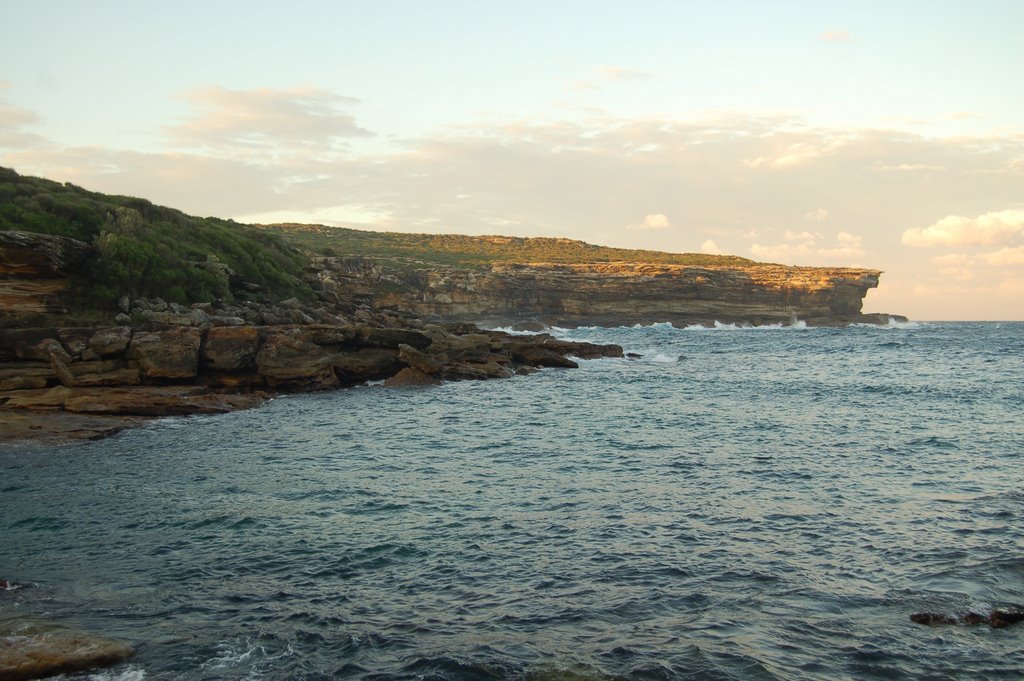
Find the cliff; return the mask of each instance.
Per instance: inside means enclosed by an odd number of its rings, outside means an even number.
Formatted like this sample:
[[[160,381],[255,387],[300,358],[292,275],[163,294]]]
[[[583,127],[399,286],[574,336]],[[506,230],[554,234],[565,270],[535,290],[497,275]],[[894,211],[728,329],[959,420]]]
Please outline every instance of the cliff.
[[[338,297],[358,291],[376,307],[402,310],[426,319],[457,320],[492,325],[611,326],[668,322],[681,326],[719,322],[749,324],[790,323],[798,319],[812,325],[841,325],[856,322],[887,323],[889,315],[865,315],[860,312],[866,291],[878,285],[881,272],[867,269],[796,267],[757,263],[695,266],[691,265],[651,263],[522,264],[496,263],[476,269],[389,260],[326,257],[315,259],[309,270],[324,295]]]

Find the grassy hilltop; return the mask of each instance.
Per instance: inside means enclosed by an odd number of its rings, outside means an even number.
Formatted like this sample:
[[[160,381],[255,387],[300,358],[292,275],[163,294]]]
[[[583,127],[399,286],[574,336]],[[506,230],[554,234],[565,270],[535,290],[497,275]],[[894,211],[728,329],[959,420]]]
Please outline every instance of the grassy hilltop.
[[[691,265],[744,265],[753,262],[740,257],[673,253],[601,247],[570,239],[390,233],[311,225],[247,225],[213,217],[200,218],[138,198],[101,194],[71,184],[20,175],[12,169],[0,168],[0,230],[16,230],[72,237],[92,246],[90,259],[72,281],[73,306],[79,309],[111,309],[119,296],[156,297],[180,303],[232,300],[242,281],[248,297],[274,302],[293,296],[308,299],[314,295],[301,273],[312,255],[359,256],[385,260],[397,268],[437,265],[477,268],[500,262],[598,263],[603,262],[640,262]]]
[[[617,262],[636,262],[698,266],[715,265],[746,265],[754,262],[741,257],[700,254],[680,254],[646,250],[605,247],[565,238],[489,236],[472,236],[452,234],[424,234],[368,231],[319,225],[275,224],[257,226],[279,235],[305,250],[324,255],[357,255],[396,260],[415,260],[427,263],[469,267],[489,265],[493,263],[525,263],[536,262],[570,264]]]
[[[276,299],[305,292],[300,273],[306,257],[276,234],[222,219],[193,217],[173,209],[155,205],[145,199],[96,193],[71,184],[23,176],[10,169],[0,168],[0,230],[17,230],[71,237],[93,246],[91,261],[85,264],[73,287],[77,296],[99,308],[123,296],[160,297],[173,302],[207,301],[232,296],[225,268],[203,264],[223,263],[244,280],[255,284]]]

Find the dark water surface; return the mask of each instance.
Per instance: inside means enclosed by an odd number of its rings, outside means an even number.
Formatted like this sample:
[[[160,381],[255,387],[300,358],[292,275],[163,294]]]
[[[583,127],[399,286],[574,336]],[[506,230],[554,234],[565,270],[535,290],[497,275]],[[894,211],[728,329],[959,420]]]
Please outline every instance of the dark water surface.
[[[0,593],[0,614],[42,615],[135,644],[137,657],[98,676],[111,679],[781,679],[1024,678],[1024,627],[919,626],[908,619],[916,610],[951,612],[1024,603],[1024,324],[912,324],[897,328],[702,330],[656,327],[565,332],[570,338],[618,343],[645,356],[638,360],[595,360],[574,371],[548,370],[528,377],[418,389],[365,388],[276,400],[265,408],[222,416],[167,420],[102,441],[57,448],[19,446],[0,449],[0,577],[27,585]]]

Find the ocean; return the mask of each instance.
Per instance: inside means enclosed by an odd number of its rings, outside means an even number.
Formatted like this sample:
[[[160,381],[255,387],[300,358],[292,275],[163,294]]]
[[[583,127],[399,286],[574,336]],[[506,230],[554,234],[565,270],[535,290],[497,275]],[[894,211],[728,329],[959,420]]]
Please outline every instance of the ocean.
[[[403,389],[376,386],[276,399],[263,408],[220,416],[163,419],[105,440],[58,447],[10,445],[0,448],[0,577],[19,586],[0,592],[0,616],[38,616],[133,643],[138,654],[118,667],[78,677],[102,679],[453,679],[1018,679],[1024,677],[1024,626],[919,625],[909,619],[916,611],[955,613],[1024,605],[1024,323],[907,323],[886,327],[677,329],[664,324],[638,328],[553,330],[560,337],[617,344],[643,357],[586,361],[576,370],[550,369],[512,379]]]

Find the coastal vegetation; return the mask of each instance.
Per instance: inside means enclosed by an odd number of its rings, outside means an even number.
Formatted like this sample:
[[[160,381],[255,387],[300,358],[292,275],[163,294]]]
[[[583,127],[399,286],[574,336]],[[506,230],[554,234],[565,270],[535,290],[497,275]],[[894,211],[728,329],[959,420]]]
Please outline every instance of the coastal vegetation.
[[[530,238],[493,235],[477,236],[454,234],[433,234],[382,232],[316,225],[285,223],[258,226],[282,237],[305,250],[327,256],[364,256],[393,260],[411,260],[449,266],[480,267],[498,263],[530,263],[585,264],[620,262],[706,266],[749,265],[755,262],[738,256],[691,253],[672,253],[646,250],[605,247],[567,238],[536,237]]]
[[[74,238],[91,246],[89,258],[74,278],[71,290],[82,306],[110,306],[119,296],[156,297],[179,303],[232,298],[231,277],[247,282],[249,289],[276,299],[308,295],[308,287],[300,280],[305,256],[278,235],[227,220],[194,217],[177,210],[156,205],[145,199],[92,192],[71,184],[23,176],[10,169],[0,168],[0,230],[16,230]]]

